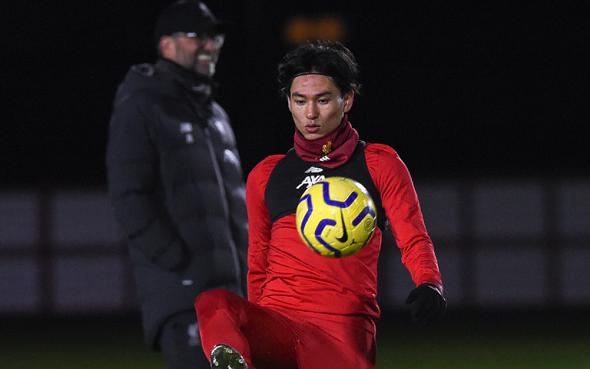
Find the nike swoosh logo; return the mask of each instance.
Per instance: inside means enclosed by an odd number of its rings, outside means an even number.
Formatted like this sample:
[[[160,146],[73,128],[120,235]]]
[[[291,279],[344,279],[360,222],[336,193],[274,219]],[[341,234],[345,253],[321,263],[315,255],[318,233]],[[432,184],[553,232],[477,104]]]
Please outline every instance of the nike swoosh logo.
[[[348,236],[344,221],[344,218],[342,213],[341,211],[342,226],[343,232],[343,236],[340,238],[336,238],[339,242],[343,243],[347,242],[348,238]]]

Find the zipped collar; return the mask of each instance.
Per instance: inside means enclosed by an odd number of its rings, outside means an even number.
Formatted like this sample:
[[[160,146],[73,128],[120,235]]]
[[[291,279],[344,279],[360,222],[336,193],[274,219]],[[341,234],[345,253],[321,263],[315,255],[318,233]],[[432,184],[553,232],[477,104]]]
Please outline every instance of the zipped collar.
[[[208,97],[213,96],[213,89],[215,85],[214,80],[206,76],[202,76],[190,71],[171,60],[161,58],[156,62],[155,67],[169,75],[188,90],[198,94],[202,94]]]

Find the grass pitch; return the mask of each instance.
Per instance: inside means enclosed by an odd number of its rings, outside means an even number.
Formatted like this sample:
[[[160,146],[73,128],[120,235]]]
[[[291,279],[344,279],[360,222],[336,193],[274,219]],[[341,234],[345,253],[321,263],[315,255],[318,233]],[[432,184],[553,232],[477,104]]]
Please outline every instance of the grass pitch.
[[[517,311],[449,311],[438,324],[421,332],[409,322],[409,318],[403,315],[393,315],[382,320],[378,336],[378,369],[398,368],[417,369],[421,368],[458,369],[466,368],[489,369],[581,369],[590,367],[590,311],[557,310],[553,311],[521,310]]]
[[[464,368],[491,369],[588,369],[590,361],[590,310],[523,311],[454,311],[450,310],[437,325],[426,330],[419,330],[411,321],[407,312],[385,312],[378,326],[378,350],[377,369],[460,369]],[[6,317],[0,317],[0,368],[49,369],[57,368],[78,369],[121,368],[164,369],[165,365],[160,354],[150,351],[143,342],[139,318],[135,315],[127,316],[57,317],[41,319]]]

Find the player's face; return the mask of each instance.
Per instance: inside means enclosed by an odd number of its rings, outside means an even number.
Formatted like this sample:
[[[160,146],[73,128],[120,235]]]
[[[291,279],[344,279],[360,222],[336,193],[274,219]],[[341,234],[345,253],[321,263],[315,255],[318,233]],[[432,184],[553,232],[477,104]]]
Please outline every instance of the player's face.
[[[215,74],[215,68],[224,39],[224,35],[210,36],[207,35],[201,36],[194,34],[178,33],[173,36],[175,47],[171,59],[187,69],[206,76],[211,77]]]
[[[297,77],[293,80],[288,101],[288,107],[291,112],[296,126],[306,139],[311,140],[317,139],[327,135],[338,127],[345,113],[349,111],[352,105],[354,92],[350,92],[343,96],[338,88],[330,77],[322,75],[311,74]]]

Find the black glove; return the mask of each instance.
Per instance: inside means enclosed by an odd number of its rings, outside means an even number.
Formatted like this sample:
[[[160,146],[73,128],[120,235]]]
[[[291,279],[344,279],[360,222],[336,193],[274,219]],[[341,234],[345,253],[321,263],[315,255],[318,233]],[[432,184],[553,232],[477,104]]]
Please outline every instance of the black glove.
[[[447,304],[445,299],[439,289],[435,285],[427,283],[423,283],[410,292],[405,304],[412,304],[411,309],[411,315],[414,322],[418,324],[422,328],[424,328],[439,318],[443,314],[446,312]]]

